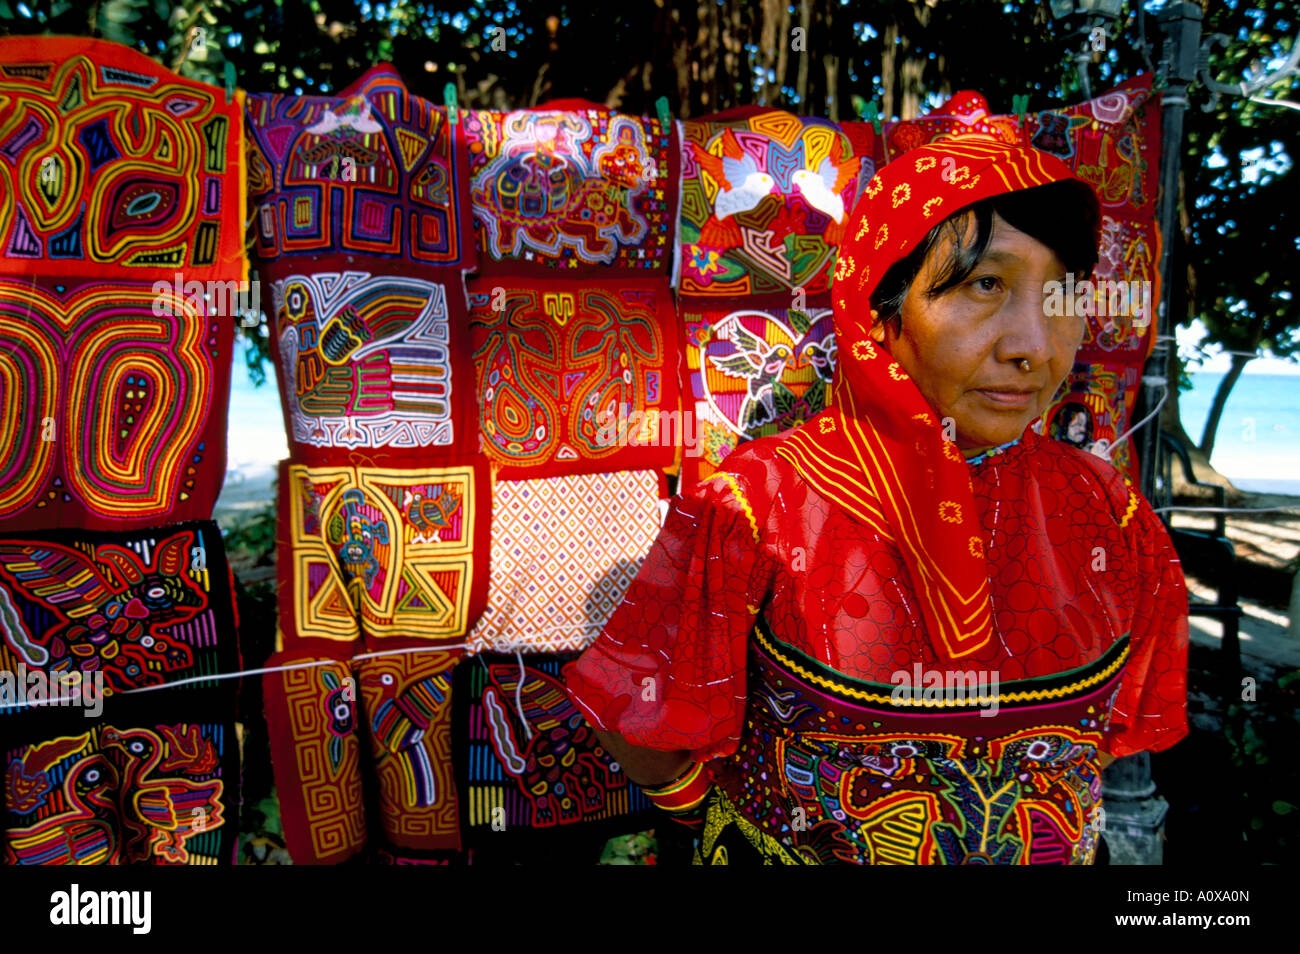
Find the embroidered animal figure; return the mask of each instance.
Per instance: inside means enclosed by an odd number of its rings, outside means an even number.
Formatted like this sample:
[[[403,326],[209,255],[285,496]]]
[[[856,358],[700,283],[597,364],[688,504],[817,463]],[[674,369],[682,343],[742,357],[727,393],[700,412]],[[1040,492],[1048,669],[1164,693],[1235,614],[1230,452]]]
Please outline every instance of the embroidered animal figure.
[[[836,136],[831,145],[829,155],[823,158],[816,170],[806,168],[795,171],[792,176],[793,184],[813,207],[829,216],[833,220],[824,233],[827,244],[838,245],[843,236],[846,209],[842,197],[843,191],[849,183],[856,180],[861,160],[857,156],[843,160],[841,138]]]
[[[104,672],[107,692],[163,682],[163,673],[192,665],[191,647],[168,636],[166,625],[190,620],[207,605],[202,591],[186,572],[193,532],[186,531],[169,538],[155,548],[150,562],[126,547],[108,544],[95,547],[93,560],[84,550],[53,543],[0,539],[0,632],[28,666],[45,668],[48,672]],[[44,606],[57,621],[34,632],[4,587]]]
[[[407,519],[417,531],[414,543],[437,543],[439,531],[450,529],[452,516],[460,506],[460,498],[454,491],[445,490],[434,499],[430,499],[421,491],[406,491],[403,500]]]
[[[739,424],[746,429],[762,426],[778,416],[774,392],[792,355],[791,349],[785,344],[771,345],[736,322],[731,322],[729,336],[736,349],[736,353],[725,357],[710,356],[709,360],[721,373],[748,381],[748,390],[739,415]]]
[[[718,248],[733,248],[743,244],[739,228],[734,220],[727,221],[731,216],[752,210],[768,195],[776,191],[776,183],[772,176],[759,170],[755,159],[743,151],[733,132],[727,128],[722,135],[722,157],[716,156],[693,142],[689,144],[697,162],[719,187],[713,201],[713,212],[703,225],[700,237],[700,245]]]

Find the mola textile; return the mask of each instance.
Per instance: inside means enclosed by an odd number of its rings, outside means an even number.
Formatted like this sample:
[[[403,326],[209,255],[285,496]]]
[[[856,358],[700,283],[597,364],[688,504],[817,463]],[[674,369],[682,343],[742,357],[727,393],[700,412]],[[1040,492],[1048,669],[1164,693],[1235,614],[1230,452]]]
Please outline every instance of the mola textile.
[[[376,66],[335,97],[271,94],[248,97],[250,196],[256,204],[255,253],[265,263],[284,255],[326,256],[350,253],[427,266],[472,267],[475,259],[467,212],[467,165],[459,126],[449,124],[445,110],[409,93],[391,66]]]
[[[487,463],[479,457],[463,465],[424,468],[310,467],[283,461],[280,468],[278,557],[280,636],[284,648],[320,647],[323,654],[461,643],[482,610],[488,583],[488,538],[491,500]]]
[[[47,674],[52,679],[77,672],[83,680],[102,677],[105,696],[239,669],[231,578],[218,525],[208,520],[156,529],[118,533],[72,530],[0,536],[0,671],[17,672],[20,666]]]
[[[451,769],[451,671],[457,652],[425,652],[333,660],[297,650],[274,655],[267,665],[285,669],[263,675],[268,726],[287,846],[296,863],[336,863],[366,849],[391,847],[417,851],[456,851],[460,846],[456,789]],[[363,783],[363,767],[375,784]]]
[[[244,210],[243,139],[239,94],[228,103],[219,89],[172,74],[142,54],[118,44],[74,37],[7,37],[0,40],[0,262],[0,274],[18,276],[35,274],[109,280],[171,281],[179,270],[187,280],[235,281],[246,278],[243,233]]]
[[[301,271],[289,268],[289,258],[269,266],[275,331],[273,352],[278,368],[290,446],[295,462],[326,465],[361,461],[414,467],[440,459],[451,461],[478,451],[477,411],[463,288],[459,275],[414,267],[385,267],[376,259],[335,272],[305,265]]]
[[[173,864],[226,864],[234,861],[238,827],[239,750],[233,723],[218,721],[126,721],[106,715],[102,720],[67,722],[62,730],[16,731],[7,725],[0,729],[0,751],[5,770],[3,830],[3,863],[13,865]],[[155,709],[165,706],[155,698],[148,703]]]
[[[0,391],[0,519],[10,531],[70,527],[124,530],[210,517],[225,471],[226,409],[234,320],[250,293],[242,241],[244,207],[243,138],[239,102],[225,103],[220,90],[175,76],[140,54],[112,43],[74,38],[0,38],[0,338],[7,343],[2,361],[9,385]]]
[[[741,442],[775,434],[800,425],[824,409],[828,402],[837,352],[830,308],[780,309],[694,307],[684,299],[679,305],[685,336],[682,390],[686,413],[694,412],[695,444],[686,448],[682,460],[683,488],[714,474],[726,456]]]
[[[780,110],[747,107],[683,123],[679,293],[727,304],[740,297],[746,305],[804,308],[811,304],[824,304],[836,251],[861,184],[874,172],[872,128],[859,124],[840,125],[824,119],[796,116]]]
[[[236,682],[203,678],[240,669],[231,576],[216,523],[206,521],[121,533],[69,530],[0,536],[0,675],[20,677],[21,687],[0,678],[0,749],[5,761],[4,857],[9,864],[212,864],[233,862],[238,824],[239,755],[233,720]]]
[[[623,115],[586,101],[566,100],[514,112],[468,111],[463,114],[472,174],[472,204],[483,274],[574,276],[589,275],[667,278],[672,264],[677,207],[678,149],[674,124],[663,126],[657,118]]]
[[[574,657],[566,654],[500,655],[487,653],[465,660],[456,668],[454,692],[454,750],[464,836],[468,845],[495,847],[507,839],[526,845],[543,839],[567,841],[582,835],[612,835],[639,830],[655,823],[652,807],[645,795],[629,780],[603,746],[564,689],[564,673]]]
[[[565,651],[585,648],[594,639],[619,603],[659,531],[664,477],[655,471],[645,470],[495,482],[493,489],[491,565],[487,607],[470,636],[471,650],[492,649],[500,651]]]
[[[577,281],[479,278],[469,284],[470,322],[484,452],[499,468],[499,476],[512,479],[671,466],[684,426],[678,406],[677,324],[667,283],[663,280]]]

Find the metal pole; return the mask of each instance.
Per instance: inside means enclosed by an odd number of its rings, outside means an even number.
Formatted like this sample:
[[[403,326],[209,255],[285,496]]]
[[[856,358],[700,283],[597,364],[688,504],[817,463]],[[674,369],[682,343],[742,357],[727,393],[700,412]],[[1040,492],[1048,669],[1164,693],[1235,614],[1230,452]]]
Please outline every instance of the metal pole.
[[[1203,11],[1191,2],[1167,3],[1156,15],[1164,40],[1160,71],[1167,81],[1162,98],[1163,110],[1158,217],[1162,246],[1160,263],[1161,297],[1156,316],[1157,342],[1144,370],[1143,385],[1134,420],[1139,420],[1157,406],[1165,387],[1176,388],[1178,382],[1169,380],[1171,351],[1168,340],[1173,324],[1170,306],[1175,277],[1172,270],[1184,115],[1188,87],[1196,73]],[[1163,861],[1163,823],[1169,804],[1158,794],[1150,772],[1150,754],[1145,752],[1115,761],[1103,774],[1104,835],[1112,864],[1159,865]],[[1159,422],[1158,417],[1137,433],[1141,470],[1141,491],[1149,500],[1154,496],[1155,477],[1159,470]]]
[[[1135,419],[1140,420],[1158,403],[1165,387],[1176,387],[1178,382],[1168,381],[1171,351],[1168,340],[1174,324],[1170,311],[1175,277],[1171,271],[1177,224],[1179,176],[1183,138],[1183,118],[1187,103],[1187,90],[1196,73],[1201,34],[1202,11],[1196,4],[1188,2],[1169,3],[1157,13],[1156,19],[1165,39],[1160,71],[1167,83],[1162,98],[1162,138],[1157,216],[1162,244],[1160,263],[1161,295],[1156,317],[1157,341],[1145,368],[1140,409],[1135,412]],[[1153,500],[1159,453],[1159,424],[1157,418],[1141,431],[1138,445],[1141,467],[1141,492]]]

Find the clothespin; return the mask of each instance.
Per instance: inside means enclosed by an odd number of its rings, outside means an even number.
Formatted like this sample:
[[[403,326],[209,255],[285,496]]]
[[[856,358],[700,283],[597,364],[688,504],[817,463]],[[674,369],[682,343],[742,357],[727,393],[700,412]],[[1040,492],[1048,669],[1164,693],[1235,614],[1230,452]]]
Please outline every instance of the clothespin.
[[[655,104],[657,115],[662,127],[666,134],[671,126],[671,117],[669,109],[669,103],[666,96],[662,96],[657,99]]]
[[[865,104],[864,111],[864,118],[871,123],[877,136],[883,135],[882,123],[879,117],[879,109],[878,105],[874,100]]]
[[[1028,107],[1028,94],[1013,94],[1013,112],[1017,119],[1017,124],[1021,132],[1023,140],[1027,132],[1026,125],[1026,115]]]
[[[453,126],[458,125],[458,109],[457,90],[454,83],[449,82],[445,85],[444,92],[444,101],[448,116],[449,123]]]
[[[228,60],[224,63],[225,101],[228,105],[233,99],[236,82],[236,71],[233,63]]]
[[[883,129],[883,124],[879,114],[878,102],[872,101],[864,104],[862,110],[865,119],[870,122],[877,137],[881,141],[886,165],[890,160],[888,145]]]

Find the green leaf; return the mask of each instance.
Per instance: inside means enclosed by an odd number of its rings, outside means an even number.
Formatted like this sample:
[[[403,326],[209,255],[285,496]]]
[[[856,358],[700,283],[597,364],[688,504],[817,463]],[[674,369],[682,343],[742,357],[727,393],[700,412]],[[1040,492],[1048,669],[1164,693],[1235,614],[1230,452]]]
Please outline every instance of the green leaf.
[[[1275,813],[1279,815],[1286,815],[1295,810],[1296,806],[1291,803],[1282,800],[1278,800],[1273,802],[1272,808]]]

